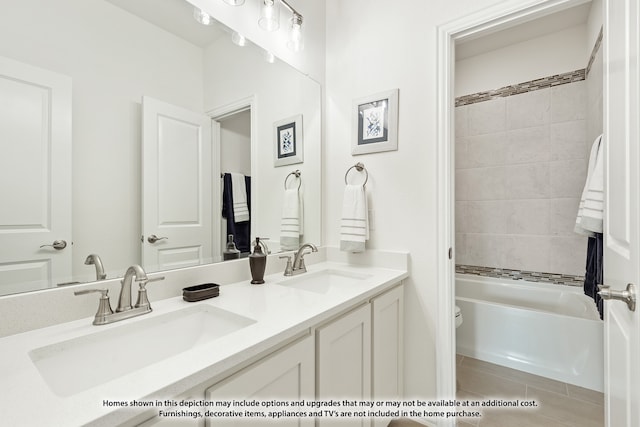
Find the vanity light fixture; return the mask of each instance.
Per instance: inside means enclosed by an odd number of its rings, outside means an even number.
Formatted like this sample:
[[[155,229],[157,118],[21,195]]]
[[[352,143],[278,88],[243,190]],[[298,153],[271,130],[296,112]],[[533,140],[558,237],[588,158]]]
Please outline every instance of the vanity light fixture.
[[[287,43],[287,47],[291,50],[295,52],[302,50],[303,46],[303,32],[302,30],[303,16],[299,13],[285,0],[258,0],[261,2],[260,11],[260,16],[257,22],[261,28],[267,31],[275,31],[279,29],[280,12],[278,5],[280,4],[291,13],[292,17],[289,20],[289,34]],[[244,0],[223,0],[225,3],[236,6],[244,4]]]
[[[196,7],[194,9],[194,19],[199,23],[203,25],[212,25],[213,21],[212,17],[201,9],[200,9]]]
[[[264,30],[272,32],[278,30],[280,26],[279,20],[280,14],[278,3],[278,0],[261,0],[262,2],[260,13],[260,17],[258,21],[259,26]]]

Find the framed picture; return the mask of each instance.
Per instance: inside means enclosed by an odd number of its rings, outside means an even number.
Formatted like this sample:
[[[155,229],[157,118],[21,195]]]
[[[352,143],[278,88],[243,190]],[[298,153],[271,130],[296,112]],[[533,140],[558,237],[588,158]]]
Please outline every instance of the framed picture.
[[[274,163],[275,167],[294,164],[303,162],[303,130],[302,115],[297,115],[274,123],[275,141],[275,159]]]
[[[359,99],[353,101],[353,122],[352,155],[397,150],[398,106],[398,88]]]

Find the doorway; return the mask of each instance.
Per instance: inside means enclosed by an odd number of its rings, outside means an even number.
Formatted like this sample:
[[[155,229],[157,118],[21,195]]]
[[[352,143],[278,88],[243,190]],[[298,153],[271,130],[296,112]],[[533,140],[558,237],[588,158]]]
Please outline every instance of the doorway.
[[[438,236],[439,247],[438,254],[438,289],[440,313],[438,317],[437,340],[439,344],[437,358],[438,362],[437,380],[438,396],[445,398],[452,398],[456,397],[455,377],[456,363],[454,314],[455,302],[455,268],[451,249],[455,240],[455,221],[452,214],[455,210],[454,178],[455,174],[454,151],[454,96],[455,44],[463,40],[476,39],[504,28],[515,26],[534,19],[586,3],[581,0],[567,0],[563,1],[530,2],[518,9],[505,10],[505,8],[497,6],[439,28],[438,34],[439,56],[438,72],[439,76],[438,132],[439,136],[438,157],[438,185],[439,189]],[[448,420],[438,420],[438,425],[454,425]]]

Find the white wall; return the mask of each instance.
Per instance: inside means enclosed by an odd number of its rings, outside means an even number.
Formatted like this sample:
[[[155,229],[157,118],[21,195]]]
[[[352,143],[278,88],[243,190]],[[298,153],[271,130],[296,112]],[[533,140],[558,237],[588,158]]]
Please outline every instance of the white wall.
[[[376,224],[367,247],[409,251],[411,255],[411,276],[406,282],[406,319],[405,385],[406,397],[434,397],[436,389],[435,333],[437,312],[436,255],[436,139],[436,57],[436,27],[452,20],[494,4],[494,0],[436,0],[428,2],[421,0],[407,0],[401,3],[378,0],[327,0],[327,46],[325,150],[325,165],[324,169],[325,195],[324,211],[327,244],[339,245],[339,221],[346,168],[361,160],[369,172],[368,190]],[[399,118],[398,151],[354,156],[350,154],[352,99],[399,87]]]
[[[587,50],[587,25],[579,25],[554,33],[515,44],[471,57],[456,62],[455,83],[455,97],[499,88],[536,79],[581,69],[586,67],[590,52],[590,46]]]
[[[302,188],[304,196],[304,242],[322,243],[321,174],[321,90],[319,84],[288,65],[280,61],[270,64],[252,50],[235,46],[224,37],[209,45],[205,51],[205,111],[216,109],[249,97],[255,97],[256,128],[252,135],[254,147],[252,151],[252,205],[253,217],[251,226],[252,236],[270,237],[269,248],[273,251],[278,249],[284,187],[284,180],[289,173],[297,169],[301,170]],[[301,113],[303,117],[304,163],[274,167],[274,122],[291,117]],[[221,63],[216,59],[224,56],[232,50],[236,59],[233,63]]]
[[[140,260],[140,104],[143,94],[198,111],[202,110],[202,54],[200,49],[125,12],[102,0],[12,0],[3,4],[3,11],[0,15],[0,55],[70,76],[73,87],[73,256],[74,274],[84,281],[95,277],[95,271],[84,265],[84,258],[92,252],[101,256],[108,273],[122,275],[127,266]]]

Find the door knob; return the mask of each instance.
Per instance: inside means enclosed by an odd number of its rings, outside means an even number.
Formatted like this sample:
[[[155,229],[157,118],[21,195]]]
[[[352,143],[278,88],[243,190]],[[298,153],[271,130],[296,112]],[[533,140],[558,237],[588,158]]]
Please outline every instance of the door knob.
[[[636,292],[634,284],[629,283],[626,288],[627,289],[621,291],[611,290],[608,285],[598,285],[598,293],[603,299],[608,300],[620,300],[626,303],[630,311],[635,311],[636,303]]]
[[[160,240],[168,240],[168,237],[158,237],[154,234],[153,234],[149,236],[148,237],[148,242],[153,244]]]
[[[40,248],[49,247],[51,247],[57,250],[61,250],[67,247],[67,242],[64,240],[55,240],[52,244],[46,245],[41,245]]]

